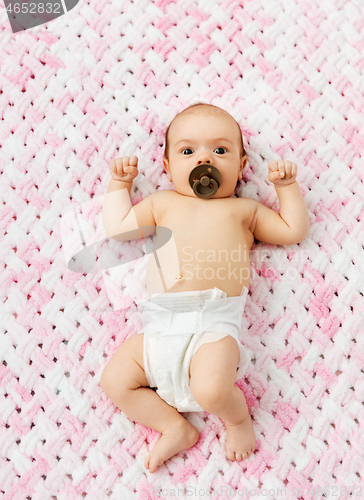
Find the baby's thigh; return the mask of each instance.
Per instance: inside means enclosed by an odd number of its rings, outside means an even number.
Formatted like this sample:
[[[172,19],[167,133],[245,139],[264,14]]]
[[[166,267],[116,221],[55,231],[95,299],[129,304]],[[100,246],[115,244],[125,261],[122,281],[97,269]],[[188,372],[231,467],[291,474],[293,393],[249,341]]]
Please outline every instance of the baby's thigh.
[[[106,393],[113,389],[123,387],[127,389],[135,389],[141,386],[148,386],[148,382],[145,376],[143,358],[143,349],[144,333],[133,335],[123,342],[113,355],[105,367],[101,377],[101,385]]]
[[[236,372],[239,361],[240,354],[238,345],[235,339],[228,335],[221,340],[214,342],[210,342],[202,345],[193,356],[190,365],[190,386],[192,393],[196,392],[205,391],[209,386],[214,390],[221,385],[221,390],[235,383],[236,377]]]

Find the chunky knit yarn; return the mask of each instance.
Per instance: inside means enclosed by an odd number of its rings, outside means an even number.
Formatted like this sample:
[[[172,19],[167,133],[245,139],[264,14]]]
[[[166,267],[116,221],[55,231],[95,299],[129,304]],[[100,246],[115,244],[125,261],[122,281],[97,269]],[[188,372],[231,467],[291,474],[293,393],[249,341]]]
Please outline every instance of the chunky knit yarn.
[[[294,499],[349,498],[349,492],[363,496],[364,402],[363,354],[364,232],[363,184],[364,112],[364,3],[360,0],[81,0],[71,12],[47,24],[22,33],[12,34],[4,6],[0,5],[0,195],[1,253],[0,364],[0,497],[4,500],[83,500],[182,498],[290,498]],[[144,471],[143,460],[160,435],[128,419],[108,399],[98,384],[102,367],[120,344],[142,327],[137,302],[144,294],[148,255],[141,239],[125,243],[105,242],[104,255],[117,260],[113,268],[76,271],[67,266],[72,253],[82,249],[82,240],[64,237],[72,214],[77,214],[85,245],[92,247],[103,238],[99,212],[109,179],[108,162],[116,156],[137,154],[140,170],[131,194],[133,204],[155,191],[172,188],[162,166],[164,131],[180,110],[201,99],[230,111],[241,127],[250,161],[236,194],[258,200],[276,211],[279,203],[273,185],[268,182],[268,161],[279,157],[298,163],[298,179],[310,213],[310,231],[303,243],[284,247],[255,243],[251,256],[252,277],[240,336],[252,359],[244,379],[237,382],[248,402],[257,438],[257,452],[245,462],[230,462],[225,457],[226,433],[221,419],[203,412],[185,415],[201,431],[197,445],[167,461],[154,475]]]

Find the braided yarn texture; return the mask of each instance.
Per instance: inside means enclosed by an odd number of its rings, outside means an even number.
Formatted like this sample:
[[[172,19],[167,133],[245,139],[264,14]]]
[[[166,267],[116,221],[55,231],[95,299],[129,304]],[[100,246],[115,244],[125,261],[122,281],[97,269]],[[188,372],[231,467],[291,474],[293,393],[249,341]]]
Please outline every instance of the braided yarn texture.
[[[4,500],[83,500],[182,498],[272,498],[312,499],[364,497],[364,380],[363,376],[364,258],[364,124],[364,1],[355,0],[81,0],[71,12],[47,24],[13,35],[2,3],[0,7],[0,235],[0,498]],[[78,273],[68,267],[71,240],[61,235],[69,214],[79,210],[83,236],[90,247],[101,238],[100,211],[109,180],[108,163],[113,157],[137,154],[140,171],[130,196],[134,204],[156,191],[173,188],[162,165],[164,134],[175,114],[197,101],[208,102],[228,110],[241,126],[249,159],[236,195],[255,199],[278,211],[278,197],[268,178],[268,161],[282,157],[298,164],[298,179],[311,217],[308,237],[300,244],[280,247],[256,242],[251,250],[251,281],[240,338],[252,359],[244,378],[236,382],[246,396],[257,438],[257,450],[247,461],[231,462],[225,458],[226,433],[222,420],[205,412],[185,414],[201,433],[195,446],[167,461],[154,475],[146,471],[142,463],[160,434],[128,419],[104,394],[99,383],[101,370],[117,347],[142,327],[137,302],[145,293],[147,258],[141,239],[123,244],[124,265]],[[120,253],[120,242],[107,243],[111,260]]]

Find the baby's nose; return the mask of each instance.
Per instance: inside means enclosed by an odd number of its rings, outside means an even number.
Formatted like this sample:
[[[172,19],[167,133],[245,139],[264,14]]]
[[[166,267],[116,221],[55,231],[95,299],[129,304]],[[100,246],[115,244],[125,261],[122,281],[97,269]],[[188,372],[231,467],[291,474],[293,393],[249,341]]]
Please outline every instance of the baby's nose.
[[[197,162],[197,165],[206,164],[211,164],[211,160],[210,159],[207,155],[202,155],[204,156],[201,156]]]

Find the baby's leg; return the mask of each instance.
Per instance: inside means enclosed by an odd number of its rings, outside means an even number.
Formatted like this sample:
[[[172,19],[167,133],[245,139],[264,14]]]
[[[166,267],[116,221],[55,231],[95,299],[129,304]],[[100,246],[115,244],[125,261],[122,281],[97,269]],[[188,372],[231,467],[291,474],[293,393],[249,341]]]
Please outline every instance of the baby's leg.
[[[235,384],[240,353],[236,340],[229,335],[218,341],[204,344],[200,347],[192,358],[190,366],[190,388],[193,396],[199,405],[206,411],[216,415],[224,420],[227,432],[227,458],[231,460],[241,460],[246,458],[255,450],[255,435],[244,395]]]
[[[143,356],[143,334],[136,334],[126,340],[116,351],[106,366],[101,377],[101,385],[106,394],[117,407],[131,419],[162,434],[160,439],[145,460],[145,466],[151,472],[155,472],[160,465],[176,454],[194,445],[198,439],[199,434],[197,429],[193,426],[174,408],[161,399],[159,395],[149,387],[144,371]]]

